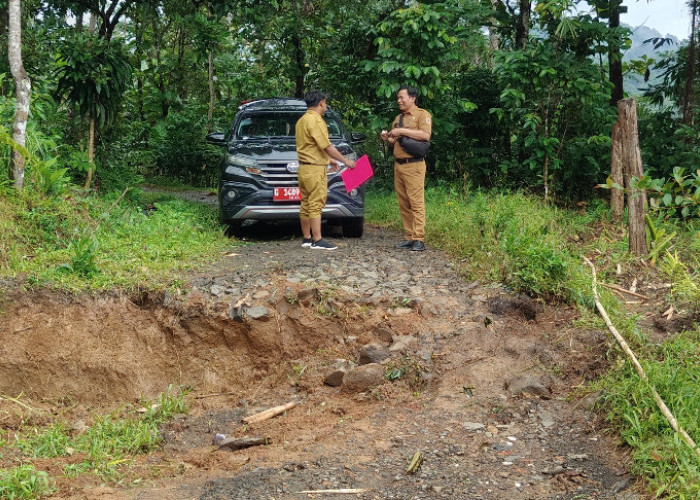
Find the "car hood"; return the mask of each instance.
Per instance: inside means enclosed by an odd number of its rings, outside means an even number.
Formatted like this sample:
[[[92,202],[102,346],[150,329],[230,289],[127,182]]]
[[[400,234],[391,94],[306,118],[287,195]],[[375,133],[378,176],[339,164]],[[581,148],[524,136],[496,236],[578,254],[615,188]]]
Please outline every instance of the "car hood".
[[[229,144],[228,151],[231,154],[240,154],[253,157],[257,161],[261,162],[270,161],[291,161],[297,159],[296,146],[295,142],[291,141],[282,143],[278,142],[273,143],[268,141],[234,141]],[[352,150],[351,146],[346,142],[342,140],[337,141],[333,140],[331,142],[335,145],[342,154],[350,154]]]

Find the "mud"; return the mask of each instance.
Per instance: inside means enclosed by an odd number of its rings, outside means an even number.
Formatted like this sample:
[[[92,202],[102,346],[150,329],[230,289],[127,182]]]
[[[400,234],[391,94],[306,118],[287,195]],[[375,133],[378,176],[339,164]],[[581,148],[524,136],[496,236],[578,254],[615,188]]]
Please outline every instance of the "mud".
[[[594,397],[585,393],[585,383],[605,371],[608,346],[604,334],[571,327],[575,310],[513,296],[500,287],[463,280],[457,266],[434,248],[420,254],[392,248],[401,235],[374,227],[361,239],[334,239],[341,246],[335,253],[303,249],[295,226],[250,227],[244,244],[190,279],[185,288],[158,295],[70,297],[44,292],[7,292],[3,298],[0,331],[0,395],[19,395],[35,414],[89,423],[96,413],[154,398],[172,384],[191,387],[190,411],[164,426],[162,451],[138,458],[123,484],[105,486],[92,476],[60,481],[54,498],[97,499],[290,499],[313,498],[412,499],[505,499],[644,498],[643,489],[627,472],[628,457],[593,410]],[[361,347],[371,343],[385,347],[392,355],[383,363],[388,378],[361,394],[322,384],[335,359],[358,361]],[[211,442],[216,432],[232,437],[267,437],[270,445],[220,452]],[[0,399],[0,427],[10,431],[28,420],[28,409]],[[246,426],[243,417],[292,400],[298,405],[281,416]],[[422,452],[424,460],[414,475],[405,472],[415,452]],[[303,493],[304,491],[359,489],[355,494]]]

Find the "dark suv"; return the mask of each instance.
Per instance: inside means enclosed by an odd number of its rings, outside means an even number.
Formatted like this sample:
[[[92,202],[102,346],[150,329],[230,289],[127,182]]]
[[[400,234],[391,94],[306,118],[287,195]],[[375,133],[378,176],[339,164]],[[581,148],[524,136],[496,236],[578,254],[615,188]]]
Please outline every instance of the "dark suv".
[[[245,220],[293,220],[299,218],[300,198],[297,176],[298,165],[295,142],[295,124],[308,108],[302,99],[282,98],[272,98],[245,102],[239,108],[228,133],[212,133],[207,136],[208,142],[225,147],[226,151],[220,170],[218,195],[221,222],[229,225],[229,233],[238,234]],[[364,193],[362,187],[347,192],[340,174],[344,166],[340,171],[328,174],[328,197],[321,218],[342,225],[344,235],[348,237],[361,237],[363,232],[364,214]],[[347,132],[338,114],[329,108],[324,116],[329,130],[330,140],[342,154],[349,158],[356,159],[358,155],[352,147],[365,141],[364,134]]]

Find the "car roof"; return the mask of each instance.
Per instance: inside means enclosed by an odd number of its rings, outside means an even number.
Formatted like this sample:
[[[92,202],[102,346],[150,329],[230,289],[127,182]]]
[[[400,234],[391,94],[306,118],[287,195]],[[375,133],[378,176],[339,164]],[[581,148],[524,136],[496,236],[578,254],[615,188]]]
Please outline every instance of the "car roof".
[[[306,110],[307,106],[304,99],[284,97],[272,97],[274,98],[255,99],[241,104],[238,109],[240,111],[247,111],[260,110],[264,111],[301,110]]]

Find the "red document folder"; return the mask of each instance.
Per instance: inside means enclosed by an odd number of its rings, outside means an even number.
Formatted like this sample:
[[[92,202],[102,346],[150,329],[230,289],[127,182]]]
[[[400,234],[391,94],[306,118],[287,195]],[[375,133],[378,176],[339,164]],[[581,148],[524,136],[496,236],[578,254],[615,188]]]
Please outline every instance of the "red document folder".
[[[344,182],[347,192],[349,192],[359,186],[373,176],[374,172],[367,156],[368,155],[364,155],[356,161],[355,169],[347,169],[342,172],[341,176]]]

